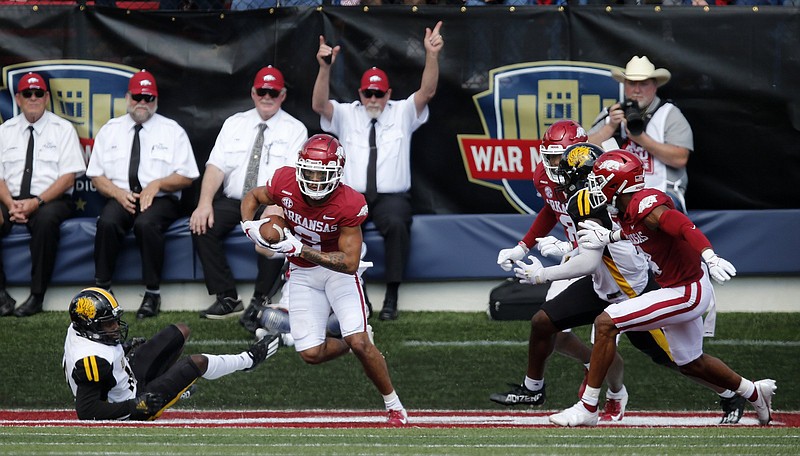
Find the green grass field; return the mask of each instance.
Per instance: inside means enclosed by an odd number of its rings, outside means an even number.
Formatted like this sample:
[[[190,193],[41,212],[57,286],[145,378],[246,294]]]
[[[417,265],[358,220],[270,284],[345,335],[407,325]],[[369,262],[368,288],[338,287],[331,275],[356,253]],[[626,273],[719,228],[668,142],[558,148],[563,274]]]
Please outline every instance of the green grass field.
[[[376,343],[385,355],[397,390],[407,408],[414,409],[494,409],[501,407],[487,400],[490,393],[505,390],[508,382],[521,383],[525,369],[529,323],[523,321],[503,322],[491,321],[482,313],[406,312],[395,322],[372,321]],[[204,409],[299,409],[315,408],[381,409],[382,401],[353,356],[347,356],[319,366],[306,366],[292,348],[285,348],[254,372],[234,374],[215,381],[199,380],[197,395],[185,407]],[[28,318],[0,318],[0,363],[4,373],[0,388],[0,408],[70,408],[72,399],[61,368],[63,340],[68,322],[67,313],[48,312]],[[800,387],[796,380],[800,373],[800,313],[754,314],[728,313],[718,315],[717,338],[706,340],[705,351],[721,358],[743,375],[752,379],[769,377],[777,380],[779,387],[775,402],[777,410],[800,410]],[[713,393],[655,364],[638,352],[623,338],[620,349],[626,363],[626,385],[631,395],[630,410],[716,410],[718,398]],[[141,321],[129,318],[130,336],[149,336],[170,322],[184,321],[194,330],[186,352],[226,353],[243,351],[249,342],[249,334],[234,321],[200,320],[195,312],[164,312],[158,318]],[[555,408],[572,405],[582,376],[582,366],[559,355],[553,355],[549,361],[546,379],[549,406]],[[587,330],[582,327],[577,333],[585,338]]]
[[[106,455],[331,455],[351,456],[356,455],[533,455],[556,454],[580,455],[591,454],[625,455],[742,455],[746,454],[791,455],[800,453],[800,436],[795,429],[726,427],[728,428],[632,429],[562,429],[558,428],[516,429],[256,429],[218,428],[187,429],[175,428],[0,428],[0,454],[79,456]]]
[[[532,454],[800,454],[800,434],[797,428],[764,428],[737,426],[702,428],[606,428],[573,430],[552,428],[368,429],[167,428],[163,427],[112,428],[92,427],[0,427],[0,454],[71,455],[217,454],[221,455],[310,454],[350,455],[359,454],[498,454],[505,455]],[[528,322],[494,322],[481,313],[408,312],[395,322],[373,321],[376,343],[386,356],[398,393],[408,409],[503,410],[488,400],[489,393],[505,390],[507,382],[520,382],[525,371]],[[348,356],[320,366],[306,366],[291,348],[285,348],[256,371],[231,375],[216,381],[199,380],[197,394],[175,408],[209,410],[246,409],[300,410],[309,409],[382,409],[381,398],[364,376],[355,358]],[[61,369],[63,339],[68,322],[67,313],[47,313],[24,319],[0,318],[2,381],[0,385],[0,409],[70,408],[72,399]],[[772,377],[779,383],[773,407],[779,411],[800,411],[800,389],[796,381],[800,372],[800,314],[751,314],[730,313],[718,315],[717,338],[706,340],[705,351],[721,358],[749,379]],[[626,385],[631,395],[628,410],[717,411],[717,395],[653,363],[623,339],[620,349],[626,363]],[[194,329],[187,352],[225,353],[242,351],[248,344],[249,336],[235,321],[201,321],[194,312],[166,312],[157,318],[138,322],[132,317],[130,336],[149,336],[170,322],[183,321]],[[583,367],[555,354],[548,363],[546,408],[555,410],[574,404]],[[586,338],[586,327],[576,332]]]

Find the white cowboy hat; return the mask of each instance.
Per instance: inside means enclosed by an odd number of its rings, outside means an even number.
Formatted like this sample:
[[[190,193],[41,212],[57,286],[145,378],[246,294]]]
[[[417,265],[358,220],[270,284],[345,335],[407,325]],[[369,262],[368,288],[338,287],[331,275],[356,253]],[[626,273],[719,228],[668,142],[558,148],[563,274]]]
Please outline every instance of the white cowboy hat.
[[[656,69],[655,67],[646,56],[639,57],[635,55],[627,64],[624,71],[617,68],[611,69],[612,78],[623,84],[625,80],[636,81],[642,81],[652,78],[656,80],[656,85],[659,87],[667,83],[671,77],[671,73],[667,70],[663,68]]]

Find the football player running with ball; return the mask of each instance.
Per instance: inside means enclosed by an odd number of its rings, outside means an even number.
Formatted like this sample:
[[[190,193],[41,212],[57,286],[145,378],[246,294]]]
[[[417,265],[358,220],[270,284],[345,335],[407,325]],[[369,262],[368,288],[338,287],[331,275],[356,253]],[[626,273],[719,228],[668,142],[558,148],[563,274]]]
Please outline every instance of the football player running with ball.
[[[601,384],[616,352],[616,337],[620,332],[641,331],[662,328],[670,347],[673,358],[682,373],[734,391],[749,401],[755,409],[760,424],[765,425],[771,421],[771,402],[776,389],[775,381],[770,379],[753,382],[742,377],[720,360],[703,352],[703,315],[715,299],[710,277],[723,284],[737,273],[733,265],[716,254],[706,236],[682,213],[674,208],[672,200],[660,190],[644,188],[644,168],[639,158],[627,151],[613,150],[606,153],[596,160],[588,180],[589,203],[593,208],[606,204],[610,210],[618,211],[621,229],[612,230],[592,221],[581,222],[578,234],[580,247],[588,249],[605,249],[608,245],[627,239],[650,257],[660,289],[643,293],[636,297],[611,305],[595,319],[595,337],[586,389],[580,401],[571,408],[550,416],[550,421],[561,426],[595,426],[598,420],[598,400]]]
[[[369,214],[364,196],[346,185],[340,184],[345,164],[345,153],[338,140],[326,133],[310,137],[300,151],[295,167],[278,168],[266,186],[254,188],[243,198],[241,206],[243,231],[257,245],[285,254],[290,262],[289,279],[286,285],[289,292],[289,321],[295,349],[307,364],[317,364],[332,360],[352,351],[361,363],[367,376],[383,396],[390,426],[403,426],[407,425],[407,414],[394,389],[384,357],[371,341],[371,328],[367,323],[368,312],[361,283],[357,274],[361,258],[362,238],[361,225]],[[289,228],[284,228],[286,239],[271,245],[263,238],[272,228],[266,219],[252,221],[256,208],[260,205],[276,204],[283,208]],[[326,330],[331,308],[338,319],[342,338],[327,336]]]
[[[63,368],[74,397],[78,418],[82,420],[154,420],[166,409],[173,405],[200,377],[212,380],[237,371],[251,370],[275,353],[279,345],[278,336],[265,337],[253,343],[247,351],[233,355],[196,354],[179,359],[191,331],[185,324],[170,325],[148,340],[135,338],[126,343],[128,326],[121,318],[123,312],[114,296],[107,290],[100,288],[85,288],[73,298],[69,306],[71,324],[67,332],[64,348]]]

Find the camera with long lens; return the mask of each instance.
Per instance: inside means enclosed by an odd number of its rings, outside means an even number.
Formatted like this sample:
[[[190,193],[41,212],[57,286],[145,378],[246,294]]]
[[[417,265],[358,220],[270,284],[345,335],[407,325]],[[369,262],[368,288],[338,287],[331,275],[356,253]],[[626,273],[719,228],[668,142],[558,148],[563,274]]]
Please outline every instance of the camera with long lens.
[[[645,127],[645,121],[643,117],[637,101],[626,99],[622,102],[621,106],[624,112],[628,129],[632,135],[637,136],[643,132]]]

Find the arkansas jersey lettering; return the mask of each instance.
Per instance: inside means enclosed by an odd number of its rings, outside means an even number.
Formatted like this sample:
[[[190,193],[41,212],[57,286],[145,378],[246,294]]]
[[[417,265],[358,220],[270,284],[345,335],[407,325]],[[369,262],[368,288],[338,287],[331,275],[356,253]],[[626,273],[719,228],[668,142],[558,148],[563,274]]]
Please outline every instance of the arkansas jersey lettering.
[[[546,203],[551,206],[554,212],[558,214],[564,214],[568,212],[568,207],[567,203],[557,200],[552,197],[548,197],[550,198],[545,198]]]
[[[644,234],[640,232],[634,232],[632,233],[627,233],[626,236],[628,240],[630,240],[631,243],[635,245],[639,245],[644,243],[648,241],[649,237]]]
[[[316,220],[311,220],[296,212],[284,207],[285,218],[291,221],[296,226],[301,226],[305,229],[319,233],[334,233],[338,231],[338,224],[330,224],[324,221]],[[323,215],[323,219],[327,216]]]

